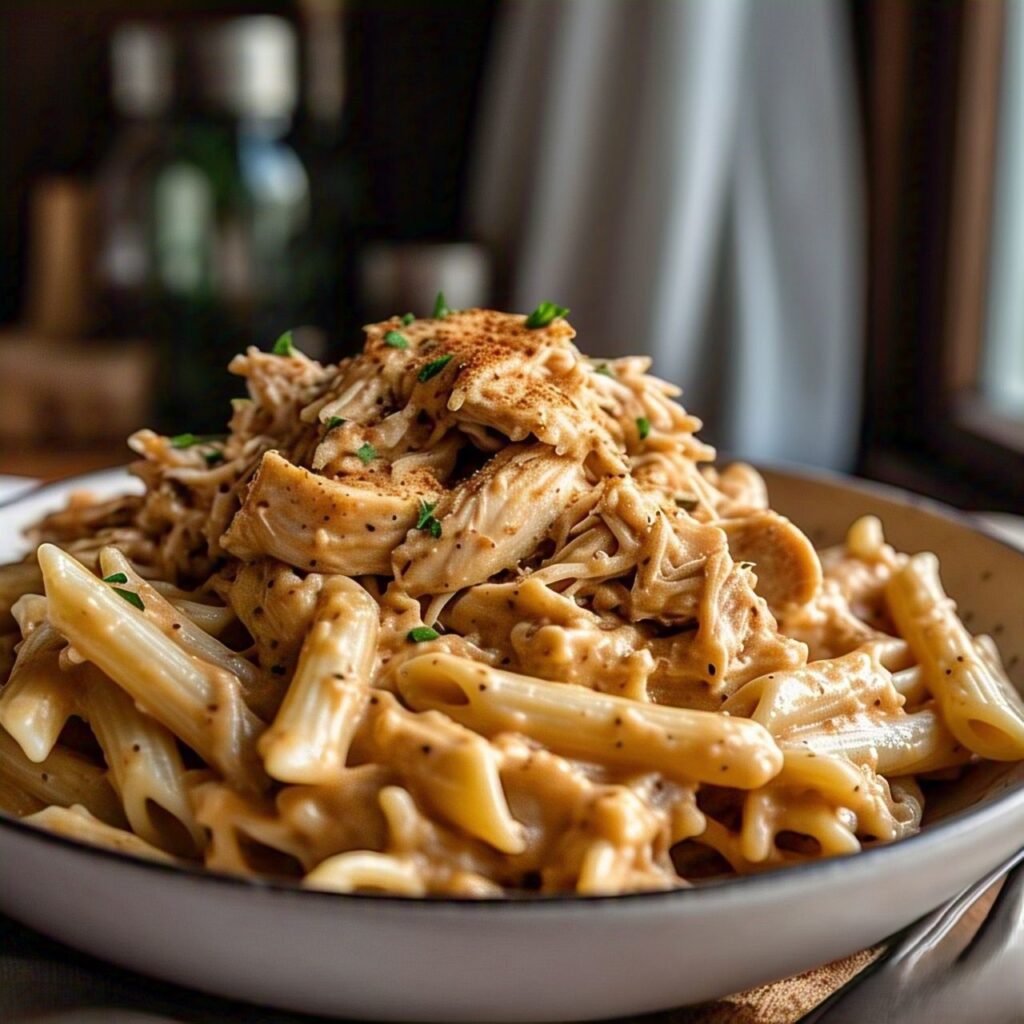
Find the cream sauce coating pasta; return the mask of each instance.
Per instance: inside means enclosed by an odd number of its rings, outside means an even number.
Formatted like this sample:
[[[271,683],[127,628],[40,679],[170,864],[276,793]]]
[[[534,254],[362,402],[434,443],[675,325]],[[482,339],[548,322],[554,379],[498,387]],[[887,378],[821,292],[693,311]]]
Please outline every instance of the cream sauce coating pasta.
[[[143,495],[95,503],[83,495],[33,528],[34,555],[0,574],[0,812],[125,853],[206,864],[212,870],[293,880],[313,889],[474,898],[537,892],[589,895],[678,888],[710,876],[764,870],[898,840],[920,828],[928,777],[947,777],[972,760],[1024,758],[1024,709],[988,638],[970,636],[942,589],[935,557],[894,552],[875,518],[858,519],[841,547],[819,554],[798,527],[773,511],[762,477],[743,463],[718,469],[673,387],[648,374],[648,359],[589,360],[562,317],[536,328],[522,315],[468,309],[437,319],[392,319],[367,327],[364,351],[333,365],[251,349],[229,366],[248,384],[223,438],[132,436]]]

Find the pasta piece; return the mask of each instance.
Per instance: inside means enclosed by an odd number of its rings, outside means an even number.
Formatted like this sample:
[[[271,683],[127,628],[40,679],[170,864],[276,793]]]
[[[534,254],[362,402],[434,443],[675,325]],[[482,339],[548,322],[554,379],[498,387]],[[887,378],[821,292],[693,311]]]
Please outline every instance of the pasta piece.
[[[185,615],[179,614],[174,604],[164,597],[135,571],[130,561],[117,548],[107,547],[100,550],[99,561],[103,577],[121,574],[125,575],[128,588],[139,595],[144,607],[143,614],[182,649],[207,663],[218,667],[235,676],[241,683],[245,691],[250,691],[260,683],[260,672],[252,663],[211,636]]]
[[[904,699],[905,707],[913,707],[922,703],[930,698],[924,676],[918,664],[892,674],[893,684],[897,691]]]
[[[896,798],[885,779],[866,766],[857,767],[841,758],[823,756],[807,750],[786,750],[784,769],[774,782],[780,787],[808,788],[820,795],[834,808],[848,810],[856,816],[852,822],[844,816],[843,828],[851,827],[861,836],[884,842],[895,841],[915,831],[920,821],[921,796],[918,789],[915,802]],[[845,845],[845,839],[839,836],[839,846]],[[847,852],[836,846],[836,852]]]
[[[208,604],[181,597],[173,596],[166,598],[170,604],[202,631],[215,637],[219,637],[237,621],[237,617],[230,607]]]
[[[497,756],[493,747],[478,735],[437,712],[411,714],[399,706],[389,694],[376,695],[372,717],[359,745],[363,755],[390,764],[413,794],[449,822],[505,853],[519,853],[524,847],[523,829],[510,813],[499,776]]]
[[[946,723],[960,742],[983,757],[995,760],[1014,760],[1024,757],[1024,701],[1009,681],[996,660],[979,653],[972,638],[956,615],[954,602],[945,594],[939,578],[937,557],[930,553],[920,553],[912,557],[890,580],[886,592],[893,618],[920,663],[928,688],[936,699]]]
[[[41,625],[45,623],[48,617],[46,598],[40,594],[25,594],[15,602],[11,609],[11,613],[17,624],[22,636],[26,638]]]
[[[183,855],[194,855],[203,847],[205,836],[195,820],[185,782],[185,770],[174,736],[157,721],[138,709],[127,693],[91,667],[82,691],[81,708],[102,750],[110,771],[110,779],[122,802],[127,819],[133,831],[145,841],[158,848]]]
[[[782,768],[782,754],[769,733],[757,722],[707,712],[645,704],[567,684],[550,683],[494,669],[446,654],[420,656],[403,664],[398,674],[398,688],[404,700],[417,710],[436,709],[489,736],[507,730],[522,732],[558,752],[611,764],[658,771],[681,781],[710,781],[745,789],[764,785]]]
[[[210,780],[197,784],[192,793],[198,821],[211,832],[204,858],[208,867],[245,876],[260,871],[278,874],[303,874],[331,855],[358,849],[384,849],[388,835],[387,824],[378,798],[393,776],[382,765],[366,764],[344,769],[327,786],[289,786],[280,790],[272,802],[243,796],[222,783]]]
[[[904,703],[893,685],[890,673],[879,664],[875,652],[859,650],[835,659],[812,662],[797,669],[773,672],[747,683],[721,706],[723,711],[758,721],[774,736],[781,736],[792,730],[821,724],[837,717],[852,715],[868,709],[877,709],[878,714],[895,714]]]
[[[809,729],[794,732],[779,742],[787,750],[803,747],[822,754],[841,755],[857,764],[868,765],[882,775],[903,775],[935,771],[963,764],[970,760],[970,752],[946,726],[941,716],[931,707],[913,713],[879,716],[868,715],[851,718],[839,729]]]
[[[13,605],[25,594],[38,593],[42,588],[42,577],[38,566],[33,562],[22,562],[0,565],[0,632],[6,631],[14,627],[15,621],[12,612]]]
[[[0,774],[0,811],[15,817],[23,817],[41,810],[46,806],[44,802],[33,796]]]
[[[0,778],[46,804],[68,807],[74,804],[82,804],[93,814],[108,823],[119,826],[126,822],[120,803],[107,778],[106,770],[83,757],[61,746],[54,747],[45,759],[37,763],[29,760],[14,739],[4,731],[0,729]]]
[[[51,806],[22,818],[25,822],[77,841],[146,859],[170,863],[175,863],[175,858],[151,845],[132,833],[120,828],[114,827],[92,815],[86,807],[79,805],[68,807]]]
[[[270,777],[285,782],[313,784],[330,781],[344,765],[350,744],[370,695],[368,684],[375,657],[379,622],[378,606],[365,589],[346,577],[331,577],[325,582],[312,626],[305,639],[296,671],[275,721],[259,740],[259,749]]]
[[[224,670],[205,663],[181,650],[138,610],[58,548],[45,543],[38,552],[53,624],[76,648],[122,688],[146,711],[177,735],[232,782],[248,790],[264,786],[264,778],[254,743],[262,725],[244,704],[237,679]]]
[[[416,866],[406,859],[371,851],[353,851],[336,855],[325,860],[304,877],[302,884],[307,888],[349,893],[369,891],[408,896],[426,896],[427,888]]]
[[[60,652],[65,645],[62,637],[47,623],[32,632],[22,643],[8,683],[0,693],[0,725],[18,742],[26,756],[33,762],[41,762],[52,750],[68,719],[75,712],[80,672],[76,670],[62,671],[60,663]]]
[[[20,634],[16,632],[0,634],[0,687],[7,680],[15,662],[16,657],[15,649],[21,640]]]

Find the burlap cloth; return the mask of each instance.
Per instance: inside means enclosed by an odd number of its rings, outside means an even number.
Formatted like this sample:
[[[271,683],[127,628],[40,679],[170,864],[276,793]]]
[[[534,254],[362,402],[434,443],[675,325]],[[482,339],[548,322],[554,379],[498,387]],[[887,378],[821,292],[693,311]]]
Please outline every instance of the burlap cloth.
[[[186,1024],[230,1024],[253,1021],[262,1024],[297,1024],[321,1019],[268,1010],[209,997],[111,967],[24,928],[0,914],[0,1023],[13,1024],[31,1021],[49,1024],[156,1024],[171,1021]],[[792,1024],[880,956],[883,948],[879,947],[797,976],[707,1004],[642,1017],[643,1024]]]

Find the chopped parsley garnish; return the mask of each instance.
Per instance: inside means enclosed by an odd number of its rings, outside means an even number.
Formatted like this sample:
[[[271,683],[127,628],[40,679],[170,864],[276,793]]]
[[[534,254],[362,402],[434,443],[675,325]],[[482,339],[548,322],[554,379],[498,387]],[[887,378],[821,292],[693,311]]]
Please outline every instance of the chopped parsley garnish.
[[[436,297],[432,315],[434,319],[445,319],[452,311],[448,306],[443,292],[439,291]]]
[[[170,443],[173,449],[187,449],[199,444],[202,444],[225,440],[227,436],[223,434],[215,435],[197,435],[190,432],[189,432],[170,437]]]
[[[333,430],[345,423],[344,418],[337,416],[332,416],[326,421],[325,426],[326,430],[329,431]]]
[[[126,574],[122,572],[117,572],[109,576],[103,578],[103,582],[110,584],[125,584],[128,582],[128,578]]]
[[[570,312],[569,308],[561,307],[551,302],[541,302],[527,318],[525,324],[527,329],[535,329],[547,327],[557,318],[566,316]]]
[[[293,342],[293,330],[288,330],[281,334],[275,343],[272,349],[272,354],[280,356],[290,357],[294,355],[296,351]]]
[[[418,380],[421,382],[426,382],[441,372],[455,356],[448,354],[432,360],[425,365],[418,373]]]
[[[442,527],[440,521],[435,518],[433,514],[436,504],[427,502],[421,499],[419,505],[419,513],[416,525],[416,529],[428,531],[435,539],[440,538],[442,534]]]
[[[144,603],[137,593],[115,586],[111,589],[130,604],[141,611],[145,610]]]
[[[403,325],[407,326],[414,322],[416,318],[414,314],[410,312],[408,312],[401,317],[401,321]]]
[[[223,451],[217,450],[207,452],[203,453],[203,457],[207,465],[211,467],[225,461],[225,455]]]
[[[364,465],[368,465],[372,461],[377,458],[377,452],[373,445],[366,441],[355,453]]]
[[[407,349],[409,345],[408,341],[403,334],[395,330],[389,330],[384,336],[384,341],[387,346],[398,349]]]
[[[640,440],[644,440],[649,436],[651,428],[650,421],[645,417],[638,417],[635,421]]]
[[[615,379],[615,374],[610,364],[605,363],[596,367],[594,372]]]
[[[409,631],[407,635],[407,640],[416,643],[431,641],[439,638],[440,634],[435,630],[429,627],[417,627]]]

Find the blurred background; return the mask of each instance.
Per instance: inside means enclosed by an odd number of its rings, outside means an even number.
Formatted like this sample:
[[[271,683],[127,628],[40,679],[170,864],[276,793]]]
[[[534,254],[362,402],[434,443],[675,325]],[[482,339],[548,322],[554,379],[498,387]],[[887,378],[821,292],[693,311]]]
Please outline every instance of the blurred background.
[[[1024,4],[1019,0],[814,0],[407,0],[303,0],[233,3],[187,0],[5,1],[0,17],[0,473],[55,477],[125,462],[124,434],[145,424],[173,433],[220,430],[238,383],[221,368],[249,343],[268,348],[286,328],[306,353],[333,361],[360,346],[360,324],[408,310],[427,314],[439,289],[453,307],[490,304],[526,312],[543,299],[570,306],[582,349],[596,355],[649,352],[659,374],[684,386],[684,403],[706,420],[706,437],[730,453],[768,462],[793,461],[859,473],[971,507],[1024,512]]]

